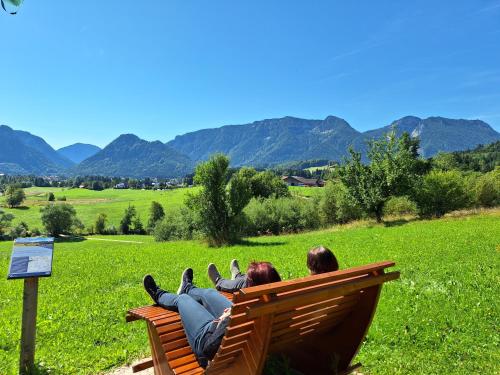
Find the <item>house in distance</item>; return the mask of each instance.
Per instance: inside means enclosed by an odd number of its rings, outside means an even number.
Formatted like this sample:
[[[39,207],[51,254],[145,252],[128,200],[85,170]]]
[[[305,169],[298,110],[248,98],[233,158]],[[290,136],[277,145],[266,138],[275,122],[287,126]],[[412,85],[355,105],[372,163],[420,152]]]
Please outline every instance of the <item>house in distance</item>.
[[[282,180],[289,186],[295,186],[316,187],[323,187],[325,182],[321,179],[311,178],[306,178],[298,176],[282,176]]]

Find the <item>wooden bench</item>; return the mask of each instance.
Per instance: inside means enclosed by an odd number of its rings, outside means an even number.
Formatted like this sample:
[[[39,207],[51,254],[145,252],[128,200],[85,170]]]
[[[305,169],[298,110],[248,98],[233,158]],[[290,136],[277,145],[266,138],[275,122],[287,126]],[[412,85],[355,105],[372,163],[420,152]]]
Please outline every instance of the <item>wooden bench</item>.
[[[394,262],[381,262],[375,264],[260,286],[246,288],[231,295],[225,294],[233,303],[230,323],[217,353],[206,369],[200,367],[187,341],[178,313],[156,306],[145,306],[128,311],[126,318],[127,322],[141,319],[146,321],[152,354],[152,358],[133,367],[134,373],[153,366],[155,375],[180,374],[186,375],[199,374],[261,374],[267,354],[283,354],[289,361],[291,367],[305,374],[348,374],[361,365],[350,365],[367,333],[374,314],[383,283],[399,278],[399,272],[384,273],[386,268],[394,266]]]

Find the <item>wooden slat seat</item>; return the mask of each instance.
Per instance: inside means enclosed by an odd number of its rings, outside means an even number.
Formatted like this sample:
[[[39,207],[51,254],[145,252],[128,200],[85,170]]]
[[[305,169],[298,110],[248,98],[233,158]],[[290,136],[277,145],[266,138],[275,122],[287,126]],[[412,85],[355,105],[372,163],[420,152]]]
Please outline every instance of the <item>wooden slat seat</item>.
[[[399,272],[384,273],[386,268],[394,266],[394,262],[382,262],[360,267],[243,289],[233,294],[223,294],[233,302],[230,323],[217,353],[206,369],[200,367],[188,343],[178,313],[166,310],[158,306],[145,306],[128,311],[126,321],[146,320],[153,358],[133,367],[134,372],[154,366],[156,375],[173,374],[261,374],[267,354],[279,354],[287,357],[291,367],[305,374],[347,374],[354,368],[351,364],[367,332],[374,314],[383,283],[399,278]]]

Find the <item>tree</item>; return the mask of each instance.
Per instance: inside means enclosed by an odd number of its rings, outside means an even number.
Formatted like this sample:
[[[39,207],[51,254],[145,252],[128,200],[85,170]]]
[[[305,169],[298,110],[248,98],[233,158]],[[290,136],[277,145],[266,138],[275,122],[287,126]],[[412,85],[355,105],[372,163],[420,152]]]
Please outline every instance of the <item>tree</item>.
[[[101,181],[93,181],[91,186],[91,190],[100,191],[101,191],[105,188],[104,187]]]
[[[51,204],[44,207],[40,210],[42,223],[48,233],[54,236],[58,236],[61,234],[70,233],[73,228],[82,226],[80,222],[77,218],[75,209],[70,204]]]
[[[137,215],[133,218],[133,222],[132,220],[133,227],[132,232],[135,234],[145,234],[145,231],[141,220],[139,215]]]
[[[199,164],[196,168],[194,179],[195,184],[201,185],[201,190],[198,194],[189,196],[187,203],[188,207],[196,213],[199,219],[199,224],[200,230],[206,237],[211,245],[218,246],[236,241],[239,237],[241,228],[242,210],[248,203],[251,197],[251,189],[247,180],[237,175],[233,176],[228,183],[228,174],[229,160],[225,155],[219,154],[215,154],[206,162]]]
[[[55,194],[54,196],[53,192],[49,192],[48,195],[48,201],[52,202],[55,201]]]
[[[97,217],[94,226],[95,233],[100,234],[104,234],[106,233],[106,229],[107,215],[103,213],[100,213]]]
[[[129,205],[127,209],[125,210],[123,218],[121,219],[120,226],[120,232],[123,234],[130,234],[133,220],[136,216],[136,210],[134,206]]]
[[[163,219],[165,215],[164,210],[161,204],[155,201],[152,201],[150,208],[150,214],[147,227],[148,232],[151,233],[154,229],[157,223]]]
[[[15,185],[9,185],[7,188],[5,195],[6,196],[5,201],[10,208],[16,207],[20,205],[24,200],[25,198],[25,194],[23,189],[22,188]]]
[[[5,229],[9,227],[13,219],[14,219],[14,215],[7,213],[3,212],[5,211],[0,210],[0,237],[1,237]]]
[[[427,165],[418,158],[418,149],[419,143],[418,139],[411,139],[407,132],[398,138],[394,129],[385,136],[378,140],[370,141],[368,155],[370,163],[366,165],[361,162],[361,154],[356,152],[351,147],[349,150],[351,157],[344,166],[339,169],[339,177],[357,203],[367,214],[375,216],[378,222],[382,221],[384,203],[392,196],[398,196],[410,194],[419,178],[425,171]]]

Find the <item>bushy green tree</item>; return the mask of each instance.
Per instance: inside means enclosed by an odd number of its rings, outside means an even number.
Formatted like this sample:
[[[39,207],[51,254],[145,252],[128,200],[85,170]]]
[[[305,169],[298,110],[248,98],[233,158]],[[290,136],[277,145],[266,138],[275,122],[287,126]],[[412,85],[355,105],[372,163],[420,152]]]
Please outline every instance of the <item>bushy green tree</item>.
[[[206,237],[209,243],[214,246],[220,246],[224,244],[232,243],[238,239],[240,234],[241,217],[243,209],[251,198],[250,190],[247,180],[236,175],[228,183],[228,174],[229,160],[225,155],[219,154],[214,155],[206,162],[199,164],[196,168],[194,179],[195,183],[201,186],[200,192],[189,197],[187,203],[189,208],[195,211],[196,215],[199,219],[199,229]]]
[[[156,224],[153,234],[156,241],[183,240],[189,240],[198,236],[198,229],[197,231],[198,223],[194,211],[193,211],[185,207],[179,209],[167,212],[164,218]]]
[[[254,168],[248,167],[244,167],[234,173],[232,178],[236,178],[242,181],[246,184],[250,185],[251,196],[256,197],[268,198],[269,197],[289,197],[290,193],[286,184],[276,175],[270,171],[257,172]]]
[[[97,217],[94,226],[94,230],[96,234],[106,234],[106,229],[107,215],[103,213],[99,213]]]
[[[132,223],[133,227],[132,232],[135,234],[145,234],[144,226],[143,225],[139,215],[136,215],[133,219]]]
[[[475,198],[476,204],[486,207],[492,207],[496,206],[500,204],[500,167],[495,168],[497,169],[483,175],[477,179],[475,186]]]
[[[148,222],[147,229],[149,233],[152,233],[157,223],[163,219],[165,215],[164,210],[161,204],[155,201],[151,202],[150,210],[150,214]]]
[[[71,233],[72,230],[81,227],[81,223],[77,218],[75,209],[70,204],[51,204],[41,208],[41,220],[47,232],[48,233],[54,236],[58,236],[61,234]]]
[[[466,207],[470,200],[468,192],[467,194],[465,180],[458,171],[432,171],[424,177],[416,191],[415,198],[420,215],[424,217],[440,217],[448,212]]]
[[[48,201],[52,202],[55,201],[55,194],[54,196],[53,192],[49,192],[48,195]]]
[[[419,143],[418,139],[412,139],[406,132],[400,137],[396,136],[395,129],[379,139],[370,142],[368,152],[369,164],[363,164],[361,160],[361,154],[356,152],[351,147],[350,151],[351,157],[339,171],[339,176],[344,185],[348,188],[350,194],[366,214],[375,216],[378,222],[382,221],[384,204],[391,196],[410,195],[419,178],[425,171],[425,166],[418,156],[418,149]]]
[[[12,208],[15,207],[20,206],[21,204],[24,200],[25,199],[25,195],[24,191],[21,187],[14,185],[9,185],[6,190],[5,195],[5,201],[8,206]]]
[[[119,229],[120,233],[125,234],[130,234],[132,230],[132,223],[137,214],[136,210],[134,206],[129,205],[125,210],[124,215],[121,220]]]

